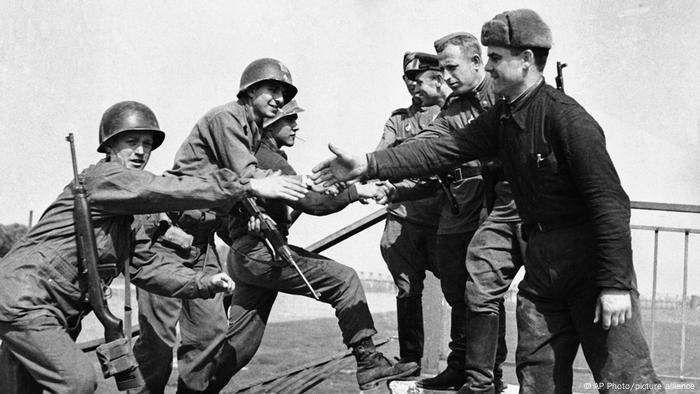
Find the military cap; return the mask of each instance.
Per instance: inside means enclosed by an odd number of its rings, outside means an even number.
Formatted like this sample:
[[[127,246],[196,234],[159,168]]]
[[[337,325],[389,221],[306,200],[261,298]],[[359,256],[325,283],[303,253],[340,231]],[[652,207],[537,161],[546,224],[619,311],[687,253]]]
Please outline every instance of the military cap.
[[[403,67],[404,73],[407,69],[407,67],[415,57],[415,52],[406,51],[403,57]]]
[[[263,124],[263,128],[266,128],[277,121],[285,117],[295,115],[305,110],[299,106],[295,100],[291,100],[290,102],[286,104],[280,109],[278,111],[275,117],[264,120]]]
[[[539,48],[550,49],[552,45],[552,34],[550,28],[540,17],[537,13],[529,9],[518,9],[516,10],[506,11],[497,15],[491,20],[486,22],[482,27],[481,38],[482,45],[487,46],[494,46],[518,48]]]
[[[407,77],[411,78],[420,73],[429,70],[440,71],[440,68],[437,56],[431,54],[420,52],[415,52],[413,58],[404,68],[404,73]]]

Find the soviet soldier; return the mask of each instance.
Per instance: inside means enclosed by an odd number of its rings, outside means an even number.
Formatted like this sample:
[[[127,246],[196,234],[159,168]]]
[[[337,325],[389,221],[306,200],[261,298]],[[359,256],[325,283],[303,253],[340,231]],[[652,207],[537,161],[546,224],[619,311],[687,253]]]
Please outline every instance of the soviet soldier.
[[[205,392],[218,392],[227,384],[231,377],[248,363],[255,353],[262,339],[267,319],[278,292],[313,297],[294,267],[276,259],[259,234],[248,229],[248,218],[244,214],[231,221],[232,243],[228,263],[229,271],[237,283],[238,291],[234,291],[229,314],[229,327],[227,333],[216,339],[201,355],[201,362],[194,368],[208,370],[211,377]],[[394,365],[375,349],[372,338],[376,331],[360,281],[353,269],[322,256],[291,245],[293,258],[309,282],[320,295],[320,301],[334,306],[345,345],[352,348],[357,362],[357,381],[362,390],[370,388],[389,379],[402,377],[412,374],[418,366]],[[284,146],[292,146],[298,128],[296,120],[302,109],[293,101],[283,107],[276,117],[265,121],[265,133],[256,155],[259,167],[282,172],[294,176],[295,172],[286,159],[286,154],[280,149]],[[376,186],[355,184],[335,196],[310,191],[305,198],[289,203],[292,208],[315,215],[324,215],[339,211],[350,203],[361,198],[373,198]],[[290,223],[287,205],[283,201],[269,199],[259,204],[274,221],[282,235],[286,237]]]
[[[115,104],[104,113],[100,126],[98,152],[105,153],[107,157],[82,172],[90,204],[100,264],[115,264],[120,270],[130,268],[135,284],[163,295],[187,298],[206,297],[231,288],[233,284],[226,274],[207,275],[163,259],[144,257],[141,252],[151,242],[142,232],[133,239],[133,215],[169,209],[229,207],[239,199],[253,195],[272,197],[284,197],[283,193],[267,191],[257,180],[242,179],[229,170],[210,171],[198,177],[162,177],[143,171],[152,151],[160,146],[165,136],[151,110],[141,103],[129,101]],[[92,363],[74,342],[80,330],[80,321],[91,309],[82,283],[85,279],[80,272],[75,239],[76,235],[73,216],[73,191],[69,185],[46,210],[37,224],[12,249],[0,262],[0,336],[2,343],[0,353],[0,376],[4,392],[40,392],[93,393],[98,386]],[[304,188],[291,178],[285,187],[288,192],[303,196]],[[12,368],[19,362],[20,368]]]
[[[421,141],[361,156],[352,156],[333,148],[339,156],[316,166],[319,181],[347,180],[362,176],[392,179],[428,174],[442,170],[464,160],[497,155],[501,160],[523,222],[523,233],[528,243],[524,262],[526,274],[519,286],[517,313],[518,325],[517,373],[522,393],[570,392],[572,384],[572,363],[580,344],[596,382],[603,387],[602,392],[622,392],[608,387],[647,387],[647,392],[665,392],[652,366],[642,328],[635,274],[632,261],[630,227],[630,203],[607,151],[602,128],[575,100],[544,82],[542,74],[552,42],[551,30],[533,10],[521,9],[500,13],[482,27],[481,42],[488,47],[489,60],[484,68],[492,75],[494,93],[504,98],[458,133],[441,138]],[[473,392],[468,386],[460,392]]]
[[[387,219],[380,244],[381,252],[398,290],[396,301],[400,364],[420,366],[423,350],[424,339],[422,305],[423,281],[428,270],[438,276],[436,259],[435,238],[443,197],[437,189],[427,197],[414,201],[389,203]],[[376,149],[380,150],[391,146],[395,146],[416,135],[435,119],[446,97],[445,86],[441,79],[437,58],[433,55],[417,52],[406,52],[403,63],[404,67],[403,79],[413,100],[411,106],[395,110],[385,124],[381,140]],[[385,184],[386,192],[394,200],[403,199],[398,196],[417,184],[413,181],[406,180],[399,182]],[[417,75],[422,75],[424,80],[418,81]],[[415,375],[420,375],[420,369],[416,369]]]

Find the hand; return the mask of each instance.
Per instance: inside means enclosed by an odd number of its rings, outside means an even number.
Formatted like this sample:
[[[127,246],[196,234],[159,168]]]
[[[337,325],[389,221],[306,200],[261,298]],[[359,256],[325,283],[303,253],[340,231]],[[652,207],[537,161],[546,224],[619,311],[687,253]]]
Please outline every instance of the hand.
[[[249,180],[251,190],[255,196],[260,197],[274,199],[283,199],[291,201],[296,201],[301,198],[303,198],[308,191],[301,181],[296,177],[292,176],[273,175],[262,178],[252,178]]]
[[[360,202],[364,204],[368,204],[368,200],[376,200],[378,198],[378,194],[382,192],[381,185],[383,184],[380,182],[370,182],[365,184],[359,183],[355,183],[354,185],[358,194]]]
[[[219,273],[207,276],[206,279],[208,282],[208,287],[215,293],[224,292],[228,294],[232,293],[235,287],[234,281],[225,273]]]
[[[312,170],[314,173],[312,177],[316,183],[322,184],[327,187],[342,181],[359,180],[365,174],[368,166],[366,156],[354,156],[341,149],[329,143],[329,149],[336,157],[327,159],[315,166]]]
[[[248,231],[253,233],[259,236],[261,236],[261,222],[259,218],[255,216],[251,216],[249,219],[248,224]],[[261,213],[263,220],[268,221],[274,224],[274,220],[268,215],[264,213]]]
[[[630,291],[626,290],[610,288],[605,288],[601,290],[596,303],[594,323],[602,322],[603,328],[607,330],[611,327],[615,327],[624,323],[632,318],[632,311]]]
[[[385,181],[380,183],[380,187],[376,197],[375,195],[375,201],[376,203],[385,205],[389,203],[394,199],[396,192],[396,187],[390,182]]]

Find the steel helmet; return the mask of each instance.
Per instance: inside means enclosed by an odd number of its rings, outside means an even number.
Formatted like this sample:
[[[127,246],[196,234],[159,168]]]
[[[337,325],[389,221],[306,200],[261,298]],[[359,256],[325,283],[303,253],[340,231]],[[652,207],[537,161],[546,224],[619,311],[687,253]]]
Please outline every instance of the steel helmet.
[[[126,131],[149,131],[153,133],[153,143],[152,150],[154,150],[162,144],[165,134],[160,128],[154,113],[145,105],[141,103],[133,101],[125,101],[114,104],[104,112],[100,123],[99,136],[99,144],[97,151],[101,153],[107,153],[105,148],[107,143],[111,138],[120,133]]]
[[[239,98],[252,87],[259,82],[268,81],[276,81],[283,85],[283,94],[285,103],[289,102],[294,98],[297,93],[297,88],[293,85],[290,71],[283,63],[278,60],[270,58],[262,58],[254,61],[245,68],[241,76],[240,85],[238,96]]]
[[[275,117],[265,119],[263,123],[263,128],[266,128],[282,118],[295,115],[305,110],[298,105],[296,100],[292,100],[283,106],[277,113]]]

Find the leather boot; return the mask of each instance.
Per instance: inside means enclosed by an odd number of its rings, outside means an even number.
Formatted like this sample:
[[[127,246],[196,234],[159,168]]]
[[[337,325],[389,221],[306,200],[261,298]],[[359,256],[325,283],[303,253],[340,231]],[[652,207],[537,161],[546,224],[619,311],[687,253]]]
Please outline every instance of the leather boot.
[[[357,362],[357,371],[356,376],[360,390],[366,390],[377,386],[383,382],[394,379],[402,378],[411,375],[419,368],[417,364],[413,363],[406,363],[393,365],[382,353],[377,351],[370,336],[353,345],[353,353]]]
[[[467,339],[466,332],[466,325],[467,311],[466,306],[462,304],[463,305],[456,305],[451,308],[451,317],[450,340],[449,344],[450,352],[447,358],[447,365],[456,370],[460,370],[464,371],[465,355],[466,343]]]
[[[467,342],[465,362],[465,369],[466,385],[458,392],[463,393],[494,393],[494,369],[499,332],[499,314],[491,313],[477,313],[469,311],[467,318]]]
[[[416,362],[419,366],[423,355],[424,337],[423,317],[422,308],[422,300],[421,296],[410,296],[412,297],[397,298],[397,324],[399,343],[399,354],[401,362]]]
[[[448,364],[446,369],[434,377],[420,380],[415,385],[420,388],[435,390],[454,390],[460,388],[465,382],[465,377],[463,369],[456,369]]]
[[[499,319],[498,342],[496,353],[496,356],[494,368],[494,385],[496,394],[503,392],[507,385],[502,381],[503,375],[502,365],[505,361],[508,353],[506,339],[506,314],[503,297],[500,299],[499,306]]]

